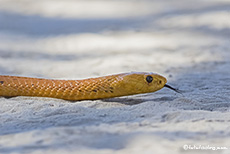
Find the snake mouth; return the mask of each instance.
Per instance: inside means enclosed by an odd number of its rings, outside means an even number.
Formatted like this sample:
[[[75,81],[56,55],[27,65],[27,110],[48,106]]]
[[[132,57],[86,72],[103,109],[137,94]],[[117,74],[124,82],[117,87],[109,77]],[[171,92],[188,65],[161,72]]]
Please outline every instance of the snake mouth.
[[[183,92],[178,89],[172,87],[166,84],[165,83],[164,87],[168,88],[178,93],[183,94],[181,93]]]

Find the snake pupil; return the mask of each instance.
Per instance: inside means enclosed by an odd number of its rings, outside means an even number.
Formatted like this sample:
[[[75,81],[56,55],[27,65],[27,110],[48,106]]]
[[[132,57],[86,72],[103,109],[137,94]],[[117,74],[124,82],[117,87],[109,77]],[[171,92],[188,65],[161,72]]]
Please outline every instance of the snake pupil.
[[[147,82],[150,83],[153,81],[153,77],[151,76],[147,76],[146,79]]]

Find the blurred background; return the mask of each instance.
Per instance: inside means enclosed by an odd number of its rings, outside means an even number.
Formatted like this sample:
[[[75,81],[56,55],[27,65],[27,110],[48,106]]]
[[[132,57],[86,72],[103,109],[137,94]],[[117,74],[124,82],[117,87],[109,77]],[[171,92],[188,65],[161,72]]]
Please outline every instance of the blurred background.
[[[51,78],[76,79],[134,71],[147,71],[159,73],[166,77],[170,85],[183,91],[182,95],[165,88],[154,93],[105,100],[83,101],[72,103],[62,100],[43,98],[19,97],[8,99],[0,98],[0,153],[63,153],[121,153],[125,154],[130,153],[134,154],[147,153],[172,153],[196,152],[191,150],[185,151],[182,145],[223,146],[230,147],[230,131],[229,127],[230,115],[230,98],[229,94],[230,80],[230,0],[224,0],[36,0],[0,0],[0,75],[10,75]],[[203,150],[202,152],[218,154],[222,152],[230,153],[228,151],[213,151]]]
[[[228,48],[230,32],[230,15],[229,17],[230,4],[228,0],[160,0],[55,0],[42,0],[38,1],[30,0],[0,0],[0,74],[36,76],[42,77],[71,78],[93,76],[130,71],[151,71],[166,74],[174,68],[183,67],[189,67],[193,64],[202,62],[223,60],[223,54],[219,54],[221,48]]]

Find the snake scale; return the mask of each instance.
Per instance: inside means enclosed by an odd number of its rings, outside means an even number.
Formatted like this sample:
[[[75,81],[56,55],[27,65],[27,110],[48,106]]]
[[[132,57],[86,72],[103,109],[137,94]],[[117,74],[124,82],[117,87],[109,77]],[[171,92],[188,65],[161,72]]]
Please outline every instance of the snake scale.
[[[160,75],[154,73],[138,72],[132,72],[130,73],[125,73],[106,76],[94,78],[85,79],[81,80],[58,80],[50,79],[34,78],[26,77],[10,76],[6,76],[0,75],[0,96],[6,97],[23,96],[48,97],[63,99],[68,100],[88,100],[108,98],[123,96],[146,93],[154,92],[161,89],[161,88],[166,87],[178,92],[177,90],[166,84],[167,82],[166,78]]]

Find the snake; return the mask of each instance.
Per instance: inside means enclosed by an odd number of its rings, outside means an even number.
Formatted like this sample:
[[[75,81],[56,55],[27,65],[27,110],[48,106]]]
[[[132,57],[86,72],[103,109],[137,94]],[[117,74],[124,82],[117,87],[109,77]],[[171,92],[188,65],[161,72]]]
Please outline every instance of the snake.
[[[129,73],[123,73],[105,76],[100,77],[83,79],[79,80],[70,80],[50,79],[40,78],[24,77],[16,76],[0,75],[0,96],[8,98],[13,97],[19,96],[42,97],[48,97],[67,100],[73,101],[84,100],[91,100],[109,98],[124,96],[146,93],[149,93],[157,91],[165,87],[169,88],[177,92],[180,91],[166,84],[168,79],[158,74],[149,72],[131,72]]]

